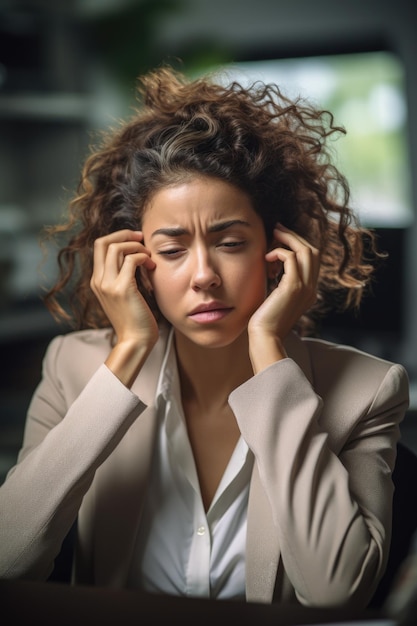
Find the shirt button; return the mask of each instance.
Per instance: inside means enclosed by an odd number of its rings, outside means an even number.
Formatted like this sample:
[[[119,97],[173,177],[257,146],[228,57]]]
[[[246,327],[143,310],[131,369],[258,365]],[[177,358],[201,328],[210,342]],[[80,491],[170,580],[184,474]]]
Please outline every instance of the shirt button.
[[[199,526],[197,530],[197,534],[200,536],[204,535],[206,531],[205,527],[203,526]]]

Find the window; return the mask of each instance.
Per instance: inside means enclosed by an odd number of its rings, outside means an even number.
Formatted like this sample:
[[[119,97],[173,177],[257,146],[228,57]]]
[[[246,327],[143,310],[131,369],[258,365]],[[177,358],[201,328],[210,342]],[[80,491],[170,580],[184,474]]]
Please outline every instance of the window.
[[[414,218],[411,203],[411,178],[408,157],[407,134],[407,109],[404,84],[405,80],[401,62],[395,54],[388,52],[365,52],[363,53],[339,54],[285,59],[239,62],[224,66],[220,74],[222,81],[237,80],[245,85],[259,80],[278,84],[283,92],[290,97],[300,97],[334,114],[336,124],[344,127],[348,134],[339,136],[334,145],[336,163],[349,181],[352,194],[351,202],[364,225],[372,227],[391,228],[406,228]]]

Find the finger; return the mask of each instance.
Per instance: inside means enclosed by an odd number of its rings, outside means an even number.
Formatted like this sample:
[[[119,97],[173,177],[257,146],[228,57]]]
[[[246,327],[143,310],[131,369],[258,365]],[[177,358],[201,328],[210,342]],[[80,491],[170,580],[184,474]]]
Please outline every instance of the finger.
[[[146,267],[153,270],[156,265],[148,255],[144,253],[139,252],[137,253],[128,254],[123,257],[123,263],[117,272],[105,271],[101,277],[99,278],[93,276],[90,284],[92,289],[99,299],[103,296],[119,296],[123,294],[127,294],[132,287],[137,291],[136,272],[139,267]]]
[[[129,241],[128,242],[118,243],[111,242],[108,247],[104,265],[106,272],[115,275],[119,272],[124,262],[126,257],[134,255],[138,253],[142,254],[150,258],[151,252],[139,242]]]
[[[133,272],[134,274],[139,267],[143,267],[149,270],[155,269],[156,265],[152,258],[150,258],[149,254],[145,252],[140,251],[135,253],[125,255],[123,258],[123,262],[120,269],[120,273],[124,272],[125,273],[130,269],[128,268],[133,268]]]
[[[138,231],[129,229],[122,229],[120,230],[114,231],[97,239],[98,242],[103,242],[104,244],[108,244],[112,242],[121,242],[130,240],[143,241],[143,235],[142,231]]]
[[[274,235],[279,242],[284,244],[285,248],[294,251],[300,264],[300,271],[305,282],[308,283],[311,278],[316,281],[320,267],[320,254],[319,250],[298,234],[288,229],[282,230],[278,228],[274,230]],[[268,261],[272,261],[274,257],[274,250],[267,253],[266,258]]]
[[[300,274],[299,261],[295,252],[286,248],[278,247],[268,253],[268,261],[276,263],[277,267],[281,266],[281,276],[285,275],[289,279],[293,281],[298,281],[302,278]]]
[[[104,236],[96,239],[94,243],[94,261],[97,266],[104,266],[109,246],[114,243],[133,242],[139,242],[143,241],[143,235],[142,231],[134,231],[127,229],[122,229],[124,230],[115,231]]]
[[[114,290],[120,293],[127,293],[128,289],[133,286],[136,292],[137,286],[136,276],[138,268],[154,269],[156,265],[150,257],[146,254],[140,253],[125,255],[123,263],[117,275],[114,279],[110,279],[107,274],[103,277],[102,286],[102,290]]]
[[[304,238],[299,234],[281,225],[277,226],[279,227],[274,228],[273,233],[276,240],[286,245],[292,249],[297,250],[301,246],[307,247],[313,250],[317,250],[309,241]]]
[[[130,241],[121,243],[110,243],[107,248],[107,252],[103,262],[95,263],[90,283],[92,289],[97,296],[102,290],[107,291],[118,285],[118,288],[122,288],[122,285],[136,284],[136,268],[141,265],[145,267],[149,270],[155,269],[156,265],[154,261],[150,258],[150,252],[139,242]]]
[[[279,247],[271,251],[270,258],[273,254],[276,263],[279,260],[282,264],[283,272],[280,277],[277,276],[277,284],[274,286],[284,288],[295,293],[304,293],[304,297],[309,301],[313,301],[316,297],[317,277],[317,270],[314,263],[311,259],[312,253],[306,246],[303,253],[297,253],[286,248]]]

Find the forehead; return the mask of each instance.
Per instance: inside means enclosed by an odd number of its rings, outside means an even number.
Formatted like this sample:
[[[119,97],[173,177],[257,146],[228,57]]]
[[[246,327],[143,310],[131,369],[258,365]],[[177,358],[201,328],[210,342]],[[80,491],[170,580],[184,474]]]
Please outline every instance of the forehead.
[[[144,215],[143,224],[160,220],[174,224],[191,220],[214,222],[232,217],[245,217],[245,219],[257,217],[251,199],[247,193],[235,186],[223,180],[204,177],[200,177],[164,187],[154,193],[147,204]]]

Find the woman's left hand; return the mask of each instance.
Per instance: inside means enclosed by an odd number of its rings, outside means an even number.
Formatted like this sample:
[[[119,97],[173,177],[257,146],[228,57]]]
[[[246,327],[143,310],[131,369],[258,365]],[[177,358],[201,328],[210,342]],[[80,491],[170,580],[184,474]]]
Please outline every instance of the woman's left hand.
[[[277,284],[262,304],[251,317],[248,326],[249,339],[251,358],[261,362],[262,368],[275,361],[285,357],[284,340],[303,314],[315,303],[317,295],[317,284],[320,267],[320,254],[318,249],[313,246],[299,235],[283,226],[279,225],[274,231],[274,238],[279,245],[267,253],[265,258],[275,273],[277,280]]]

